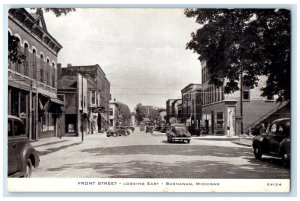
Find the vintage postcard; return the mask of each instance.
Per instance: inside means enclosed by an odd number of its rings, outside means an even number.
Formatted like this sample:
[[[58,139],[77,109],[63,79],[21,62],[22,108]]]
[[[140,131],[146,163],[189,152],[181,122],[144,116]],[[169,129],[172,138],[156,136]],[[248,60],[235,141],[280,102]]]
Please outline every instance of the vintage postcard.
[[[7,11],[8,50],[7,111],[7,187],[9,192],[290,192],[291,186],[291,97],[291,22],[292,12],[290,8],[198,8],[57,8],[53,7],[23,8],[10,7]]]

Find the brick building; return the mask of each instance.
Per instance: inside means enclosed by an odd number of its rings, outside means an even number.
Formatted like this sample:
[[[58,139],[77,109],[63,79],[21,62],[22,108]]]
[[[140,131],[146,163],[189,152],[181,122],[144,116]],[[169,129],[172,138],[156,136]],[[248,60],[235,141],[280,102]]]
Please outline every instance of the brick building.
[[[91,119],[91,113],[94,113],[92,118],[97,121],[97,125],[95,127],[97,130],[97,132],[108,129],[109,125],[109,115],[110,87],[110,83],[107,79],[105,74],[101,68],[98,64],[94,65],[80,66],[73,66],[70,64],[68,64],[67,67],[61,67],[61,65],[58,65],[58,75],[66,76],[70,75],[74,75],[78,73],[88,80],[88,85],[89,91],[88,95],[89,99],[89,112],[89,116]]]
[[[64,103],[57,99],[57,69],[56,69],[58,53],[62,47],[57,41],[48,31],[44,19],[42,15],[31,14],[21,7],[20,9],[10,9],[8,16],[8,37],[16,36],[19,43],[18,48],[26,57],[26,62],[22,63],[8,61],[8,114],[20,117],[24,122],[26,126],[26,132],[30,140],[37,140],[44,137],[60,136],[60,132],[57,126],[57,120],[62,111],[61,107]]]
[[[118,104],[114,101],[115,102],[110,102],[110,106],[109,121],[109,128],[116,128],[116,127],[118,124],[118,116],[119,118],[118,109]]]
[[[200,96],[202,88],[201,84],[195,84],[191,83],[185,87],[181,90],[182,98],[182,119],[186,126],[187,126],[195,128],[199,128],[200,127],[201,113],[201,105],[202,101]]]
[[[261,76],[259,79],[258,86],[252,89],[246,86],[243,87],[243,94],[242,92],[243,100],[243,131],[241,131],[240,120],[241,122],[240,111],[240,91],[237,91],[231,94],[224,94],[224,86],[220,87],[216,87],[215,85],[209,84],[209,74],[206,66],[206,62],[201,62],[202,70],[202,99],[203,103],[202,108],[202,120],[204,125],[209,129],[209,133],[223,135],[233,136],[241,134],[248,130],[250,126],[254,126],[253,123],[272,112],[280,107],[280,103],[276,103],[275,100],[276,97],[261,97],[260,95],[261,93],[260,88],[266,85],[266,77]]]

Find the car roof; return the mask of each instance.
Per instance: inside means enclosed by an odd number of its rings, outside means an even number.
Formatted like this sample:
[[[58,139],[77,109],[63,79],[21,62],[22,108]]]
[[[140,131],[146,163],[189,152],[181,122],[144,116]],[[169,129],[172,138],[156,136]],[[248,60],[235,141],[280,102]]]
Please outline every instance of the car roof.
[[[21,119],[17,117],[12,115],[8,115],[8,119],[13,119],[17,120],[22,121]]]
[[[290,121],[290,118],[280,118],[282,119],[277,119],[272,122],[272,123],[276,123],[286,121]]]

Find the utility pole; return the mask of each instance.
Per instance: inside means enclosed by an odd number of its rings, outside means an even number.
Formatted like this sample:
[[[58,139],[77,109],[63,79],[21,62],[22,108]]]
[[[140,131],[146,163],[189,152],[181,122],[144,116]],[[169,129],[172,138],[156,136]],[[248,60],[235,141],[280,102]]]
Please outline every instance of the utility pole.
[[[240,79],[240,120],[241,134],[243,134],[243,62],[241,66]],[[238,135],[240,135],[239,133]]]
[[[84,140],[84,130],[83,125],[84,121],[83,117],[84,119],[83,115],[84,109],[84,103],[83,88],[83,77],[81,74],[81,78],[82,84],[81,82],[82,91],[81,89],[82,95],[81,93],[82,97],[82,108],[81,121],[82,135],[82,143]]]

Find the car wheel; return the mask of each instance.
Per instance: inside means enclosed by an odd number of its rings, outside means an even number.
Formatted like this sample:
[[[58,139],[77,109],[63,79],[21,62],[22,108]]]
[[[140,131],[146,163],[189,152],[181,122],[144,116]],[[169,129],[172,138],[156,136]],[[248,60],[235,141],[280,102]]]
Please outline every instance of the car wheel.
[[[282,164],[286,167],[290,166],[289,165],[289,162],[291,161],[289,161],[287,152],[284,150],[284,152],[283,150],[281,154]]]
[[[26,166],[25,173],[24,177],[28,178],[31,177],[32,173],[33,166],[31,160],[29,159],[28,158]]]
[[[261,159],[262,157],[262,151],[259,147],[255,147],[254,150],[254,154],[256,159]]]
[[[190,140],[187,140],[188,145],[190,142]]]
[[[127,129],[125,132],[125,136],[128,136],[129,135],[129,131]]]

